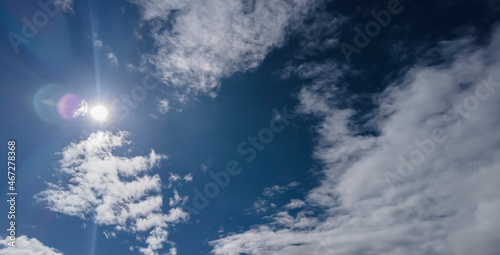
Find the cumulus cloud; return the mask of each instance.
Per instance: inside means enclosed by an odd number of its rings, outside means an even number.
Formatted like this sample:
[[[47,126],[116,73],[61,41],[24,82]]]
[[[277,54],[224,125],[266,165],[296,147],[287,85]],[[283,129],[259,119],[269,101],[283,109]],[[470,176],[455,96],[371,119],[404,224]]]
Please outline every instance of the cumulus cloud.
[[[480,47],[471,44],[471,40],[458,40],[441,44],[432,54],[443,54],[450,62],[436,66],[416,65],[408,70],[402,79],[390,85],[385,92],[375,98],[379,107],[367,123],[377,130],[378,135],[360,135],[356,126],[362,125],[353,121],[356,109],[342,108],[331,101],[335,96],[336,87],[326,97],[323,92],[337,83],[320,85],[322,78],[313,79],[310,86],[305,86],[298,95],[301,101],[300,112],[321,118],[316,130],[319,138],[314,155],[323,163],[324,169],[320,185],[309,192],[305,201],[308,205],[323,209],[321,215],[301,213],[294,216],[281,212],[273,216],[274,224],[256,226],[242,233],[230,235],[210,242],[214,254],[363,254],[500,254],[500,220],[496,215],[500,208],[500,174],[500,135],[499,131],[500,83],[497,73],[500,68],[500,30],[496,29],[488,46]],[[300,220],[305,222],[298,227],[294,224]]]
[[[178,208],[172,208],[166,215],[162,211],[161,181],[158,174],[150,174],[151,170],[159,165],[161,161],[168,158],[164,155],[158,154],[152,149],[148,156],[124,157],[113,155],[113,151],[131,143],[126,140],[127,133],[123,132],[113,133],[100,131],[92,134],[85,140],[72,143],[61,151],[62,158],[59,162],[60,166],[59,171],[66,176],[68,181],[60,181],[56,183],[49,183],[48,188],[35,196],[36,200],[47,205],[47,209],[83,219],[91,219],[101,225],[114,226],[116,230],[136,233],[148,231],[158,240],[166,240],[164,233],[169,224],[173,224],[188,219],[188,214]],[[145,241],[149,246],[144,251],[153,252],[147,254],[155,254],[156,250],[162,247],[153,241]]]
[[[0,255],[62,255],[62,253],[55,249],[50,247],[45,246],[45,245],[35,238],[29,238],[24,235],[22,235],[16,238],[16,247],[12,247],[7,244],[11,241],[7,237],[4,239],[0,238],[0,247],[3,247],[0,250]]]
[[[313,1],[300,0],[282,1],[267,1],[263,0],[237,1],[228,0],[220,1],[170,1],[148,0],[131,0],[140,7],[144,21],[150,23],[153,27],[151,33],[157,47],[155,54],[144,55],[143,69],[152,67],[166,83],[182,89],[183,93],[204,93],[214,98],[221,79],[237,72],[242,72],[256,68],[271,50],[282,45],[287,34],[290,29],[290,24],[302,19],[307,12],[317,3]]]

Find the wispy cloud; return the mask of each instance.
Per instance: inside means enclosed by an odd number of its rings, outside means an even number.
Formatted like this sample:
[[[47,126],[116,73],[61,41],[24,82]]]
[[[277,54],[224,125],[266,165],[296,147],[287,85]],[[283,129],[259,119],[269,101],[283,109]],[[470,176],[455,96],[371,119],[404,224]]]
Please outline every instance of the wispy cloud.
[[[99,48],[105,47],[108,48],[108,46],[105,46],[102,41],[103,40],[95,39],[93,41],[94,46],[98,47]]]
[[[161,114],[165,114],[170,110],[169,101],[166,99],[160,99],[158,102],[158,110]]]
[[[278,195],[283,193],[291,188],[294,188],[301,184],[300,183],[295,181],[283,186],[275,185],[268,187],[266,187],[261,194],[267,197],[272,198]]]
[[[177,174],[170,172],[169,175],[169,183],[167,187],[167,188],[171,188],[173,185],[173,184],[182,180],[184,180],[185,183],[191,182],[193,178],[192,174],[191,173],[187,174],[183,177],[182,177],[178,174]]]
[[[250,213],[253,212],[257,214],[260,214],[265,213],[268,211],[269,207],[269,201],[265,200],[260,197],[253,203],[251,210],[246,210]]]
[[[207,172],[212,163],[212,157],[209,157],[206,162],[202,163],[200,166],[201,171],[205,173],[206,172]]]
[[[283,1],[268,1],[262,0],[244,1],[177,1],[139,0],[133,0],[141,9],[143,20],[150,23],[153,27],[151,33],[158,50],[154,54],[144,55],[143,68],[153,68],[166,84],[172,85],[182,90],[182,94],[189,93],[202,93],[215,97],[221,79],[237,72],[242,72],[256,68],[271,50],[282,45],[287,34],[291,23],[301,20],[305,14],[315,3],[303,0]]]
[[[279,196],[287,191],[296,187],[300,185],[300,182],[293,181],[288,184],[283,186],[275,185],[268,187],[264,188],[262,195],[266,198],[258,197],[257,200],[253,203],[252,207],[246,210],[249,214],[254,213],[259,215],[267,212],[271,209],[278,207],[273,203],[269,201],[279,199]]]
[[[109,64],[112,67],[118,67],[119,65],[118,59],[117,59],[116,55],[112,52],[108,52],[106,56]]]
[[[303,200],[296,199],[292,199],[289,204],[285,205],[284,208],[287,209],[295,209],[300,208],[305,206],[305,202],[301,201]]]
[[[180,204],[185,204],[187,202],[188,198],[188,196],[181,197],[176,189],[174,189],[174,197],[169,198],[169,204],[171,207],[176,206]]]
[[[112,226],[119,231],[125,231],[138,234],[141,232],[150,231],[150,235],[146,241],[149,246],[141,250],[146,254],[156,254],[161,247],[157,240],[166,243],[166,230],[169,224],[173,224],[188,219],[188,214],[179,208],[171,208],[167,214],[163,213],[161,208],[163,203],[161,192],[161,181],[158,174],[149,174],[153,168],[159,166],[161,160],[168,159],[165,155],[157,154],[153,149],[148,156],[138,156],[129,158],[112,155],[114,150],[130,143],[126,138],[127,134],[123,131],[116,134],[101,131],[93,134],[88,138],[77,143],[72,143],[62,151],[59,171],[68,177],[68,182],[49,183],[48,189],[36,195],[36,200],[47,204],[47,209],[57,212],[86,219],[91,219],[98,224]]]
[[[191,182],[193,180],[193,176],[190,172],[189,174],[185,175],[183,178],[186,183]]]
[[[68,13],[74,13],[73,6],[73,0],[54,0],[54,4],[56,4],[60,10],[61,10]]]
[[[105,59],[109,65],[110,67],[117,68],[119,65],[118,57],[116,55],[112,50],[111,47],[107,45],[101,40],[97,34],[94,34],[92,41],[93,45],[100,50],[102,50],[104,54]],[[125,69],[129,72],[130,72],[136,69],[135,68],[132,64],[127,64]]]
[[[75,111],[72,116],[74,118],[81,116],[85,116],[87,114],[88,110],[88,105],[85,99],[83,99],[79,105],[79,108],[75,110]]]
[[[410,69],[402,79],[395,82],[376,98],[378,108],[370,118],[369,125],[381,135],[360,135],[353,120],[356,113],[356,109],[342,108],[334,103],[336,88],[328,90],[332,83],[321,84],[321,77],[313,80],[311,86],[305,86],[298,97],[301,101],[300,112],[317,116],[322,120],[316,130],[319,138],[314,155],[325,166],[320,185],[309,192],[305,202],[322,210],[321,216],[302,214],[293,216],[284,211],[274,215],[274,224],[256,226],[246,232],[230,235],[211,242],[214,254],[361,254],[426,254],[499,254],[500,221],[497,215],[500,208],[499,172],[500,162],[500,118],[498,114],[500,107],[500,79],[484,79],[489,74],[495,74],[500,68],[500,30],[496,29],[489,45],[481,48],[471,44],[471,40],[458,40],[441,44],[432,54],[444,54],[449,63],[431,67],[419,64]],[[402,165],[399,156],[418,163],[411,175]],[[403,174],[405,178],[393,183],[387,183],[386,171]],[[443,142],[431,144],[427,139],[433,137]],[[301,220],[307,222],[299,227],[294,225]],[[425,140],[425,148],[415,145]],[[324,91],[329,91],[330,95],[325,96]]]

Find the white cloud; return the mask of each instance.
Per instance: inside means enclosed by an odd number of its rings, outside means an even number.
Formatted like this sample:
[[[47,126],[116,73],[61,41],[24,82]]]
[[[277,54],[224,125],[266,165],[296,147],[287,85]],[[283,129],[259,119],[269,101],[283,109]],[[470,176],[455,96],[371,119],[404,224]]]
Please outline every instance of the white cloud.
[[[223,233],[224,232],[224,228],[222,224],[217,232],[219,233]]]
[[[273,197],[279,194],[283,193],[286,188],[286,186],[272,185],[274,186],[268,187],[264,189],[262,194],[267,197]]]
[[[95,47],[99,48],[98,49],[103,51],[105,59],[111,67],[115,68],[119,66],[119,62],[117,57],[115,53],[112,50],[110,46],[106,45],[103,41],[99,39],[97,34],[94,34],[92,41]],[[135,70],[136,68],[132,64],[128,63],[125,65],[127,72],[131,72]]]
[[[325,209],[321,217],[303,214],[294,217],[285,212],[274,215],[274,224],[256,226],[246,232],[230,235],[211,242],[214,254],[236,254],[240,253],[261,254],[410,254],[500,254],[500,221],[497,215],[500,210],[500,176],[498,172],[500,165],[500,115],[500,78],[482,79],[489,74],[497,75],[500,68],[500,30],[496,29],[490,45],[481,48],[470,45],[470,40],[459,40],[442,44],[433,54],[444,54],[451,63],[437,66],[426,66],[418,64],[409,70],[403,79],[391,85],[377,99],[379,107],[368,123],[379,131],[379,136],[359,135],[356,128],[360,123],[353,123],[354,109],[342,109],[331,102],[335,95],[335,88],[326,96],[322,92],[336,83],[317,86],[322,79],[314,81],[300,92],[301,112],[318,116],[323,119],[317,128],[319,139],[314,156],[324,163],[324,176],[319,186],[308,193],[306,204]],[[400,156],[411,162],[414,170],[401,162]],[[415,140],[426,142],[427,149],[417,146]],[[389,171],[399,178],[386,178]],[[305,222],[299,229],[295,224],[300,220]]]
[[[255,214],[260,214],[265,213],[268,211],[269,207],[268,208],[269,201],[266,200],[259,197],[256,201],[255,200],[252,206],[251,211],[257,213]]]
[[[94,46],[95,46],[99,48],[105,47],[108,48],[108,46],[105,46],[102,41],[103,40],[95,39],[93,40]]]
[[[47,209],[57,212],[86,219],[90,218],[98,224],[114,226],[116,230],[125,231],[133,233],[147,231],[153,227],[160,228],[156,233],[167,230],[167,223],[173,224],[188,218],[188,214],[177,208],[172,208],[167,215],[162,212],[161,180],[158,174],[149,174],[153,168],[158,166],[161,160],[168,159],[165,155],[157,154],[153,149],[148,156],[138,156],[129,158],[112,155],[114,150],[130,143],[126,138],[126,132],[120,132],[116,134],[101,131],[90,135],[88,139],[76,143],[72,143],[62,151],[59,170],[68,177],[68,182],[49,183],[48,189],[36,195],[36,200],[47,204]],[[151,243],[147,241],[150,250],[156,250],[157,245],[151,248]]]
[[[59,8],[61,10],[65,12],[72,13],[74,13],[73,6],[73,0],[54,0],[54,4],[56,4]]]
[[[81,116],[85,116],[88,111],[88,105],[85,99],[83,99],[79,105],[79,106],[72,115],[73,119],[74,118]]]
[[[313,213],[309,211],[302,211],[298,213],[295,217],[291,216],[288,211],[282,211],[277,213],[270,216],[265,216],[264,219],[272,219],[272,225],[276,226],[285,227],[298,230],[301,229],[310,229],[314,227],[318,226],[318,219],[310,216]]]
[[[293,181],[295,182],[292,182],[287,185],[283,186],[275,185],[268,187],[267,187],[264,189],[262,194],[267,197],[272,198],[273,198],[283,193],[291,188],[293,188],[297,187],[301,183]]]
[[[127,63],[125,66],[127,72],[133,72],[137,70],[138,68],[132,64],[131,63]]]
[[[169,175],[169,181],[174,182],[179,181],[181,178],[181,176],[177,174],[170,172]]]
[[[294,188],[299,186],[300,184],[300,183],[296,181],[293,181],[288,184],[287,185],[288,188]]]
[[[16,246],[15,248],[8,245],[10,241],[7,236],[5,239],[0,238],[0,247],[4,247],[0,251],[0,255],[62,255],[62,253],[55,249],[50,247],[45,246],[45,245],[35,238],[29,238],[24,235],[22,235],[16,238]]]
[[[118,67],[119,65],[118,59],[117,59],[116,55],[112,52],[108,52],[106,56],[109,64],[112,67]]]
[[[185,204],[186,201],[187,203],[188,197],[188,196],[181,197],[176,189],[174,189],[174,197],[169,198],[169,204],[171,207],[175,206],[179,204]]]
[[[193,175],[190,173],[186,175],[182,178],[184,179],[186,183],[191,182],[193,179]]]
[[[143,254],[148,255],[157,254],[156,251],[163,248],[163,243],[167,242],[168,232],[166,231],[160,227],[155,227],[150,233],[150,234],[146,240],[147,245],[149,246],[146,248],[141,248],[139,249]]]
[[[106,239],[112,238],[110,237],[116,238],[116,234],[115,232],[103,231],[103,235],[104,234]]]
[[[166,99],[160,99],[158,103],[158,110],[161,114],[165,114],[170,110],[169,101]]]
[[[276,199],[287,190],[297,187],[301,183],[294,181],[288,184],[283,186],[275,185],[268,187],[264,188],[262,195],[266,197],[266,199],[261,198],[263,197],[258,197],[256,201],[252,205],[252,207],[246,210],[249,214],[252,213],[260,214],[267,213],[270,208],[276,208],[276,204],[270,202],[269,200]]]
[[[183,177],[180,176],[180,175],[170,172],[169,175],[169,184],[167,187],[167,188],[171,188],[173,185],[173,184],[182,180],[184,180],[185,183],[191,182],[193,178],[192,174],[190,173],[189,173]]]
[[[287,209],[295,209],[300,208],[305,206],[305,202],[301,200],[297,199],[292,199],[289,204],[285,205],[284,208]]]
[[[206,172],[207,172],[212,163],[212,157],[209,157],[206,162],[202,163],[200,166],[201,171],[205,173]]]
[[[312,1],[301,0],[283,1],[268,1],[264,0],[238,1],[227,0],[221,1],[170,1],[148,0],[133,0],[141,9],[143,20],[150,23],[153,28],[151,33],[158,50],[153,54],[144,56],[143,68],[153,67],[159,77],[169,84],[182,89],[183,93],[203,93],[214,97],[221,79],[237,72],[242,72],[256,68],[271,50],[282,45],[289,29],[291,23],[301,20],[311,7],[316,4]],[[172,29],[165,29],[167,23],[172,25]]]

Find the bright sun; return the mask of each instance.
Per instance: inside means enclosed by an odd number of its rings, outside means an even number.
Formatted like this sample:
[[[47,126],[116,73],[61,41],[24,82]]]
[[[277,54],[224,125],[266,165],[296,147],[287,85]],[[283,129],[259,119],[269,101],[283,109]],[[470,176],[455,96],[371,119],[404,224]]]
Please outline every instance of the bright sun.
[[[108,111],[104,106],[100,105],[93,107],[90,111],[91,116],[96,120],[99,121],[103,121],[107,118],[108,112]]]

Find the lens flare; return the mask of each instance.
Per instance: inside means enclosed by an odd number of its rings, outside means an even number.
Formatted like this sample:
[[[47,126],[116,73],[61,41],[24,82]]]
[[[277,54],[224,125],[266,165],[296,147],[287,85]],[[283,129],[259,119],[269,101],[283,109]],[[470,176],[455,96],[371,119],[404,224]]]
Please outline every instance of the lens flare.
[[[38,116],[44,121],[48,123],[58,123],[64,120],[59,112],[58,106],[60,100],[66,93],[64,87],[58,84],[47,84],[39,89],[35,94],[33,98],[33,106]]]
[[[59,113],[64,119],[69,120],[74,118],[74,114],[80,107],[80,105],[81,99],[77,96],[73,94],[66,94],[59,100],[58,105],[58,109]]]

